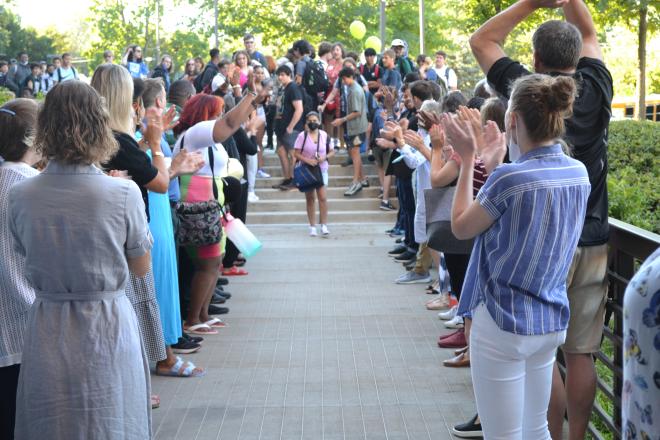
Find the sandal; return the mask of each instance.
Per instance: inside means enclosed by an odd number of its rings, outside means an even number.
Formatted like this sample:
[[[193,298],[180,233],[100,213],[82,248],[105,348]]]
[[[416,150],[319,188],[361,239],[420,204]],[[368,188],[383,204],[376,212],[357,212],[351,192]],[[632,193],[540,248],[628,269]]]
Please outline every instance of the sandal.
[[[227,327],[227,324],[223,321],[215,317],[203,323],[213,329]]]
[[[247,271],[236,266],[232,266],[231,268],[223,268],[222,273],[223,276],[243,276],[248,275]]]
[[[196,367],[193,363],[189,361],[185,361],[180,357],[177,356],[175,364],[167,370],[160,369],[156,365],[155,373],[156,375],[174,377],[203,377],[206,373],[205,371]]]
[[[159,396],[155,395],[151,395],[150,398],[151,403],[151,407],[152,409],[156,409],[160,407],[160,400]]]
[[[213,329],[208,324],[204,323],[198,323],[200,324],[193,325],[189,327],[184,327],[184,331],[190,334],[203,335],[211,335],[218,334],[218,331]]]

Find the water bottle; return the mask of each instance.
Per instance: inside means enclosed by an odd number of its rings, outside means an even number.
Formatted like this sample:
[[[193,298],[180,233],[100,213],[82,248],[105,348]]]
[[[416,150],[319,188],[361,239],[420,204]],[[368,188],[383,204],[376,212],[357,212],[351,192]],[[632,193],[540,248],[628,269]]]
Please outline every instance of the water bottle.
[[[224,224],[224,230],[227,236],[247,259],[261,250],[262,244],[246,226],[240,219],[234,218],[230,213],[226,213]]]

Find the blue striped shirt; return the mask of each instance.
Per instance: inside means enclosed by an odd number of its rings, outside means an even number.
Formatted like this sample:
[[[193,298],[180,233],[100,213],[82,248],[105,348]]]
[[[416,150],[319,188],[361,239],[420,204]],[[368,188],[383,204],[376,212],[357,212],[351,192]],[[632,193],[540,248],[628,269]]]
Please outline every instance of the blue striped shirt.
[[[560,331],[567,328],[569,316],[566,282],[569,268],[582,230],[590,187],[587,171],[582,163],[565,155],[559,145],[535,149],[520,157],[516,162],[499,166],[489,177],[477,196],[477,200],[496,221],[476,238],[460,299],[459,314],[466,314],[483,302],[501,330],[523,335],[537,335]]]

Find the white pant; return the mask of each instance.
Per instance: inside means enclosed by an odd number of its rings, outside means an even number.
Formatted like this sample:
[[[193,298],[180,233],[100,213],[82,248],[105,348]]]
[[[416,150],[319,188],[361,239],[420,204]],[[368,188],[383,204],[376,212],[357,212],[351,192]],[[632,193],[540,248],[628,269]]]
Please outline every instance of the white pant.
[[[248,192],[255,192],[255,186],[256,176],[258,168],[258,155],[257,154],[253,155],[246,155],[247,174],[248,188]]]
[[[517,335],[500,329],[490,315],[483,303],[474,310],[470,338],[471,371],[478,413],[482,424],[484,440],[550,440],[547,419],[547,412],[551,390],[552,376],[556,350],[565,340],[566,331],[534,336]]]

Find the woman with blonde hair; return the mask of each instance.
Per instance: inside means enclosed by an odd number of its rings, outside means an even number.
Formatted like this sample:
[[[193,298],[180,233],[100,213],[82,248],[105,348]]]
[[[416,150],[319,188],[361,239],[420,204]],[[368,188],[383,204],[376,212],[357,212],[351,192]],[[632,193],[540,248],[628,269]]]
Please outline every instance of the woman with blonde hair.
[[[94,89],[78,80],[58,84],[50,91],[38,116],[38,128],[35,140],[38,149],[49,162],[43,173],[14,185],[9,197],[8,215],[14,250],[25,258],[25,275],[36,292],[36,299],[30,310],[18,386],[15,437],[22,439],[46,437],[57,440],[108,437],[139,440],[152,438],[149,400],[150,382],[148,366],[139,336],[138,324],[125,291],[130,272],[143,277],[150,268],[151,238],[139,189],[132,181],[107,176],[95,165],[109,159],[119,148],[110,128],[110,119],[102,99]]]

